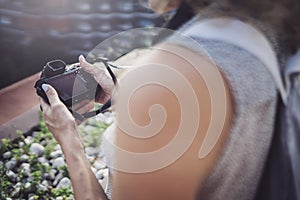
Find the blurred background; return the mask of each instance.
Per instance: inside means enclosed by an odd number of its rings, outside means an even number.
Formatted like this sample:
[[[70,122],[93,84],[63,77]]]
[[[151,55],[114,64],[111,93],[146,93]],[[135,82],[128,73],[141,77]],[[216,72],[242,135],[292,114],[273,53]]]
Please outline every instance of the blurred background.
[[[78,57],[81,53],[86,56],[93,48],[106,39],[120,32],[140,27],[150,27],[161,26],[163,22],[161,18],[148,9],[142,6],[138,0],[25,0],[0,0],[0,58],[1,62],[0,85],[0,89],[40,71],[46,62],[55,59],[61,59],[68,63],[77,62]]]

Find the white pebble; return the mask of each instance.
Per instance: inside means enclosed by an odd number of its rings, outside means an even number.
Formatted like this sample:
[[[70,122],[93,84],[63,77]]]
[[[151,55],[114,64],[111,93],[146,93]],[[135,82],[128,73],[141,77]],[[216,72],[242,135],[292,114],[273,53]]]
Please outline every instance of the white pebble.
[[[101,160],[99,160],[99,159],[95,161],[93,165],[97,170],[101,169],[106,168],[106,164]]]
[[[37,143],[33,143],[30,147],[30,152],[39,156],[43,154],[45,150],[45,149],[42,145]]]
[[[12,153],[10,152],[5,152],[3,155],[4,160],[5,159],[8,159],[12,157]]]
[[[9,170],[6,174],[10,180],[14,180],[18,177],[17,176],[13,171]]]
[[[53,168],[57,168],[61,166],[65,166],[66,164],[63,157],[59,157],[55,159],[54,159],[52,163]]]
[[[57,185],[62,178],[63,178],[63,174],[61,173],[59,173],[55,178],[55,180],[53,182],[53,186]]]
[[[25,169],[29,168],[28,169],[30,168],[30,164],[28,163],[22,163],[20,167],[23,168],[27,168]]]
[[[38,190],[43,191],[47,191],[47,187],[44,185],[38,185],[37,188]]]
[[[47,180],[43,180],[42,182],[42,186],[43,185],[47,187],[49,186],[49,184]]]
[[[50,156],[53,158],[61,157],[63,154],[61,150],[57,150],[53,152],[51,152]]]
[[[35,196],[34,198],[35,195],[34,195],[28,198],[30,199],[27,200],[35,200]]]
[[[94,161],[95,160],[95,156],[86,155],[87,158],[90,163]]]
[[[5,164],[6,168],[10,170],[14,168],[15,167],[17,163],[16,159],[13,158]]]
[[[23,174],[23,175],[28,176],[30,176],[31,171],[30,166],[31,165],[27,163],[23,163],[20,167]]]
[[[71,182],[69,178],[65,177],[63,178],[62,178],[58,185],[56,187],[57,189],[61,188],[70,187],[71,186]]]
[[[25,183],[24,188],[28,190],[29,189],[31,188],[31,184],[32,183],[29,182]]]
[[[24,142],[19,142],[19,147],[21,148],[26,144]]]
[[[60,150],[62,150],[60,145],[58,143],[53,149],[53,151]]]
[[[25,162],[28,161],[29,157],[29,156],[25,154],[21,156],[20,159],[21,162]]]
[[[100,148],[86,147],[85,150],[86,154],[91,155],[89,156],[94,156],[98,154],[100,152]]]
[[[27,145],[31,144],[33,142],[33,138],[30,136],[29,136],[24,139],[26,140],[24,140]]]
[[[38,159],[38,163],[39,162],[44,164],[49,162],[48,158],[47,160],[43,155],[43,157],[39,157]]]
[[[57,170],[55,169],[51,169],[49,173],[49,174],[54,176],[54,178],[57,172]]]

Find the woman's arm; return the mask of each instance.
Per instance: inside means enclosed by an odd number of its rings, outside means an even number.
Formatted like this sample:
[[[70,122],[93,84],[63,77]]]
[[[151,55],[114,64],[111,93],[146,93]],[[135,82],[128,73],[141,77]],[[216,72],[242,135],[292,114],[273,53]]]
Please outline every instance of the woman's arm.
[[[74,192],[75,199],[85,200],[83,199],[93,199],[106,200],[107,198],[103,190],[91,169],[88,161],[85,154],[83,146],[77,128],[75,120],[71,114],[60,100],[54,88],[49,85],[43,85],[43,89],[44,89],[46,93],[50,103],[50,105],[46,104],[41,98],[40,102],[43,109],[43,113],[45,121],[49,129],[62,148],[66,161]]]
[[[201,188],[202,182],[212,169],[221,151],[229,129],[232,114],[231,101],[227,85],[217,68],[208,58],[183,47],[172,45],[163,45],[154,48],[150,54],[142,57],[136,64],[136,68],[124,74],[119,81],[120,85],[115,97],[115,110],[117,118],[115,131],[114,160],[112,199],[117,200],[130,200],[134,199],[153,200],[163,200],[167,199],[178,200],[195,200],[197,191]]]
[[[89,199],[108,200],[103,190],[91,169],[90,165],[87,159],[79,138],[72,137],[66,144],[62,145],[62,149],[65,156],[66,161],[69,175],[71,179],[75,198],[81,200],[85,199]]]

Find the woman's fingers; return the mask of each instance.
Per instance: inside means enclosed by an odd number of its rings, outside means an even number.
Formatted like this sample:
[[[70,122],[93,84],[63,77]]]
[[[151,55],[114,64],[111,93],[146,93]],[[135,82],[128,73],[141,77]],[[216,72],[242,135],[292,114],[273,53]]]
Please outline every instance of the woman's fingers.
[[[89,71],[92,69],[92,65],[86,61],[86,60],[83,55],[80,55],[79,58],[79,62],[81,67],[88,72]]]
[[[112,80],[103,63],[97,63],[97,65],[92,65],[86,61],[84,57],[81,55],[80,54],[79,59],[80,65],[84,70],[92,75],[96,81],[101,87],[103,91],[102,92],[102,93],[98,99],[95,100],[100,103],[105,103],[110,97],[114,88],[114,84]]]
[[[88,63],[84,57],[85,56],[80,55],[79,58],[79,62],[81,67],[87,72],[93,75],[93,76],[97,76],[97,74],[101,73],[102,70],[100,66],[96,66],[98,67],[91,65],[93,64]]]
[[[44,113],[48,113],[50,108],[48,104],[41,98],[39,98],[40,104],[41,109],[43,113],[46,112]]]
[[[42,87],[47,96],[48,100],[49,100],[50,106],[53,105],[58,104],[56,103],[60,103],[60,100],[57,93],[54,88],[50,85],[46,84],[43,84]]]

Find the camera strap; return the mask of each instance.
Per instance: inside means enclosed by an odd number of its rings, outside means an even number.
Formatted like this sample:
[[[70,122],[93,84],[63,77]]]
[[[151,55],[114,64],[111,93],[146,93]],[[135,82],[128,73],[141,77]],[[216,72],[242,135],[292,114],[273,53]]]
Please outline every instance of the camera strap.
[[[103,113],[107,111],[111,106],[111,99],[109,99],[106,103],[101,106],[101,108],[97,109],[97,110],[89,112],[82,114],[79,113],[69,108],[70,113],[71,112],[75,119],[82,121],[84,121],[84,120],[95,116],[101,113]]]
[[[98,109],[97,110],[81,114],[69,108],[68,109],[77,120],[84,121],[84,120],[95,116],[101,113],[103,113],[107,111],[111,106],[112,105],[111,98],[106,102]],[[106,58],[99,57],[96,59],[91,60],[94,62],[102,62],[105,66],[111,77],[115,86],[119,85],[118,84],[118,81],[115,75],[111,69],[111,67],[117,68],[119,68],[115,66],[111,64],[110,64]],[[97,91],[102,87],[98,84],[97,87]]]

